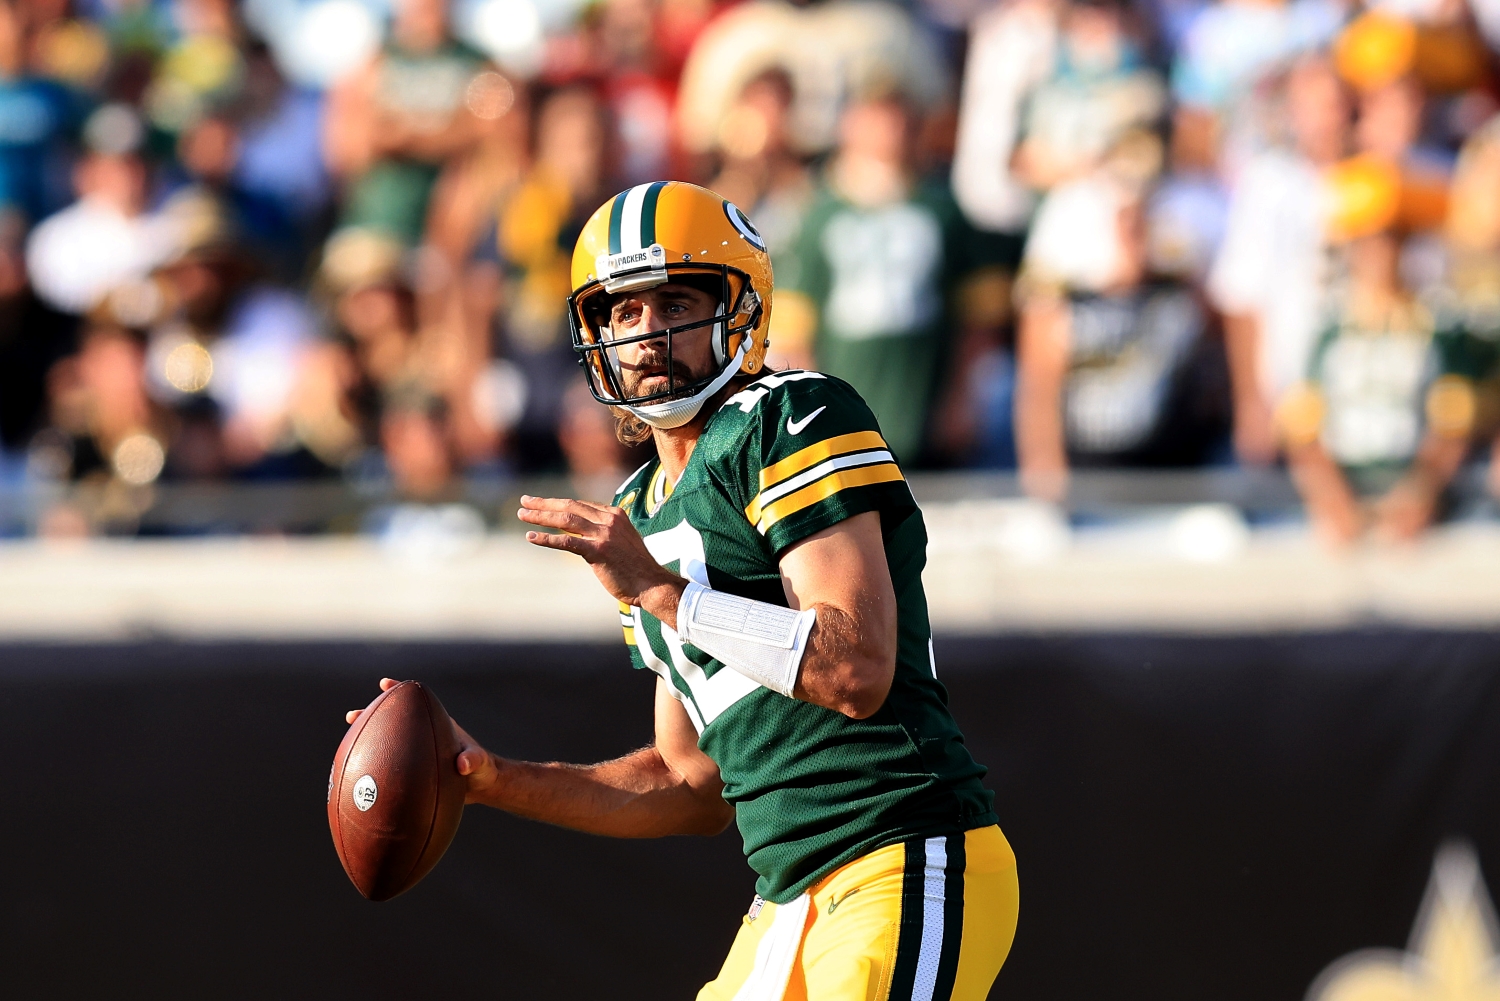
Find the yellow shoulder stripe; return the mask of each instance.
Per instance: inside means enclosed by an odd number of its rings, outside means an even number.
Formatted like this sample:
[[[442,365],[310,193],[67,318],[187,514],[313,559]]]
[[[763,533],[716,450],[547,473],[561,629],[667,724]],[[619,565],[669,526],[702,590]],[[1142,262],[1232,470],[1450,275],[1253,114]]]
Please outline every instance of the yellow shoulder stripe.
[[[830,497],[844,489],[904,479],[900,470],[892,461],[836,471],[772,503],[761,510],[755,524],[758,531],[763,534],[778,521]]]
[[[763,469],[760,474],[759,484],[761,491],[827,458],[845,453],[866,449],[887,447],[881,435],[874,431],[864,431],[837,436],[815,443]]]

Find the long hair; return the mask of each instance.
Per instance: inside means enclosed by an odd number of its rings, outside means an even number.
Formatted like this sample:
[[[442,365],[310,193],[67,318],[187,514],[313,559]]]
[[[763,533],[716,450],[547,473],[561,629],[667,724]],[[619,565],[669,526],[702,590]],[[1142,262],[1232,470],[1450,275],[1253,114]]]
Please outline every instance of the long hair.
[[[615,433],[618,441],[627,446],[637,446],[652,439],[652,428],[639,418],[621,407],[609,407],[615,421]]]

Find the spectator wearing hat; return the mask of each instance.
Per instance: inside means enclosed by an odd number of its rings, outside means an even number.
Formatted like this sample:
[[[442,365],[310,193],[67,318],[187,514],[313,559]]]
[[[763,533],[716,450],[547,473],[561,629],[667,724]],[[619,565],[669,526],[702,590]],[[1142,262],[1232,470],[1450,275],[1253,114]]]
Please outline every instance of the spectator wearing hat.
[[[415,297],[407,275],[405,250],[397,240],[377,231],[346,227],[327,241],[315,286],[329,303],[334,335],[314,360],[309,380],[321,383],[321,392],[307,396],[307,402],[320,404],[321,416],[313,421],[324,432],[309,438],[309,447],[332,465],[346,465],[358,459],[370,459],[380,436],[379,428],[384,401],[406,385],[420,380]]]
[[[293,401],[306,356],[316,337],[316,326],[304,297],[268,282],[258,261],[249,252],[231,212],[210,188],[190,187],[177,192],[159,211],[181,241],[178,251],[154,272],[151,283],[119,289],[99,309],[117,321],[148,328],[147,380],[153,397],[179,414],[190,437],[171,443],[168,472],[188,479],[226,475],[279,478],[327,473],[327,469],[297,436],[292,419]]]
[[[1402,175],[1396,164],[1363,154],[1339,164],[1329,172],[1330,229],[1344,273],[1323,332],[1311,354],[1306,379],[1292,388],[1278,409],[1278,421],[1292,471],[1317,534],[1330,545],[1348,545],[1369,530],[1387,540],[1411,539],[1439,516],[1443,494],[1468,451],[1477,411],[1475,384],[1490,360],[1463,331],[1458,317],[1420,302],[1401,276],[1400,259],[1407,230],[1402,221]]]

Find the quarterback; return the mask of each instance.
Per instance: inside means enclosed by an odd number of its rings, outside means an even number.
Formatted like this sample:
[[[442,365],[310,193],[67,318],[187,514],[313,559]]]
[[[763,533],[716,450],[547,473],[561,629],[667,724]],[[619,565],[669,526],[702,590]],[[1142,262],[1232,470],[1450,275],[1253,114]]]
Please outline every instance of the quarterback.
[[[656,182],[623,191],[595,212],[576,243],[569,310],[574,343],[594,397],[616,411],[624,435],[653,436],[658,455],[622,484],[611,506],[564,499],[522,498],[528,542],[578,554],[615,598],[633,665],[656,673],[655,745],[590,767],[502,760],[460,733],[469,800],[549,823],[620,838],[717,833],[736,821],[758,891],[718,977],[700,990],[698,1001],[982,1001],[1011,946],[1019,907],[1015,859],[936,677],[922,582],[926,537],[923,519],[873,415],[851,386],[816,372],[764,370],[773,293],[771,264],[760,235],[739,209],[706,189],[682,182]]]

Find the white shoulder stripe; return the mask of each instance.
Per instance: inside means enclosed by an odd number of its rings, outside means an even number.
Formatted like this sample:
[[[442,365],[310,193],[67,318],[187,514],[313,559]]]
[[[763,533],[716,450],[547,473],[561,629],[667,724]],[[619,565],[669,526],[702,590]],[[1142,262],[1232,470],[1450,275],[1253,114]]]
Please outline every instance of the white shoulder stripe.
[[[755,499],[762,509],[769,506],[772,502],[824,477],[837,470],[874,464],[895,462],[894,458],[888,450],[875,450],[835,456],[777,484],[762,491]]]

